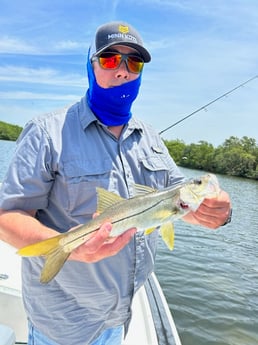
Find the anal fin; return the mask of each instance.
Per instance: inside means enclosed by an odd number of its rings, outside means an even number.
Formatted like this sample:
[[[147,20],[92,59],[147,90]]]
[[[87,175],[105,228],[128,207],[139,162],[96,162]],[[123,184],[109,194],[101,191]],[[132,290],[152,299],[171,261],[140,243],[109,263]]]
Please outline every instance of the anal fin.
[[[173,250],[174,246],[174,228],[173,223],[169,222],[167,222],[161,226],[160,231],[163,241],[166,243],[167,247],[171,250]]]

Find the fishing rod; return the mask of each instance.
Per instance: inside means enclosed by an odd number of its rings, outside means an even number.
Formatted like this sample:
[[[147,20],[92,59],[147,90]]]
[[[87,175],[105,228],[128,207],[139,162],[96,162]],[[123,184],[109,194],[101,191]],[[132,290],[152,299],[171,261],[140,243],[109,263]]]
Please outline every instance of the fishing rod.
[[[161,134],[170,129],[178,124],[182,122],[188,118],[194,115],[200,111],[205,109],[212,104],[224,97],[225,97],[239,88],[245,85],[253,80],[258,77],[258,75],[255,76],[242,83],[230,90],[218,97],[206,104],[194,111],[193,112],[177,121],[163,130],[158,133]]]

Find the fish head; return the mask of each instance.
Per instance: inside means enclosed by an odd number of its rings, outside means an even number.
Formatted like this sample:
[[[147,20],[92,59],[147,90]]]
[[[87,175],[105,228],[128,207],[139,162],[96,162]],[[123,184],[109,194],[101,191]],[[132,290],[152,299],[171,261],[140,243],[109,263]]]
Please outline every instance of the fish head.
[[[211,198],[218,197],[220,190],[219,183],[217,177],[213,174],[207,174],[195,179],[192,179],[183,186],[180,190],[180,198],[182,207],[189,207],[193,211],[197,210],[197,209],[205,198]]]

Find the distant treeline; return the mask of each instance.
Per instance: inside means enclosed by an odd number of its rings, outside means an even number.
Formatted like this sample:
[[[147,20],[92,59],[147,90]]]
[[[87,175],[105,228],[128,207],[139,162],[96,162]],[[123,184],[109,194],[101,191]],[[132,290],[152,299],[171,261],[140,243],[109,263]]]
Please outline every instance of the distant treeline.
[[[22,127],[18,126],[19,125],[14,125],[6,123],[7,122],[0,121],[0,139],[3,140],[15,141],[18,137],[22,130]]]
[[[232,135],[229,139],[226,139],[224,143],[216,148],[211,144],[205,141],[200,141],[196,144],[187,145],[182,141],[178,140],[170,141],[164,141],[172,157],[179,166],[195,169],[210,171],[210,172],[254,179],[258,180],[258,147],[256,144],[256,140],[245,136],[240,139]]]

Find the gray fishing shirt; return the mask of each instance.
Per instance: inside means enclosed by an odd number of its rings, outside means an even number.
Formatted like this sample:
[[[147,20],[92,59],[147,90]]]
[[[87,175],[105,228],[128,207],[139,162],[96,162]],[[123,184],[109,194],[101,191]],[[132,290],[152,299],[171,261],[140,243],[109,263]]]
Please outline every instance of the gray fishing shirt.
[[[38,210],[36,216],[40,222],[60,232],[66,232],[72,227],[87,222],[96,210],[96,187],[100,186],[106,189],[117,193],[126,198],[133,197],[134,183],[146,185],[156,188],[162,188],[182,180],[183,176],[171,158],[163,142],[152,128],[133,118],[125,127],[118,140],[97,119],[88,107],[84,97],[81,101],[68,108],[34,119],[27,124],[18,140],[15,153],[0,192],[0,207],[7,210],[16,209],[29,210],[34,209]],[[141,233],[137,233],[127,246],[116,255],[95,263],[88,264],[75,261],[67,261],[56,277],[48,284],[42,285],[39,281],[44,259],[39,257],[31,258],[23,258],[22,270],[23,298],[28,317],[35,327],[60,345],[89,345],[104,329],[124,324],[126,328],[131,318],[131,304],[133,295],[142,286],[153,269],[159,231],[155,231],[146,237]]]

